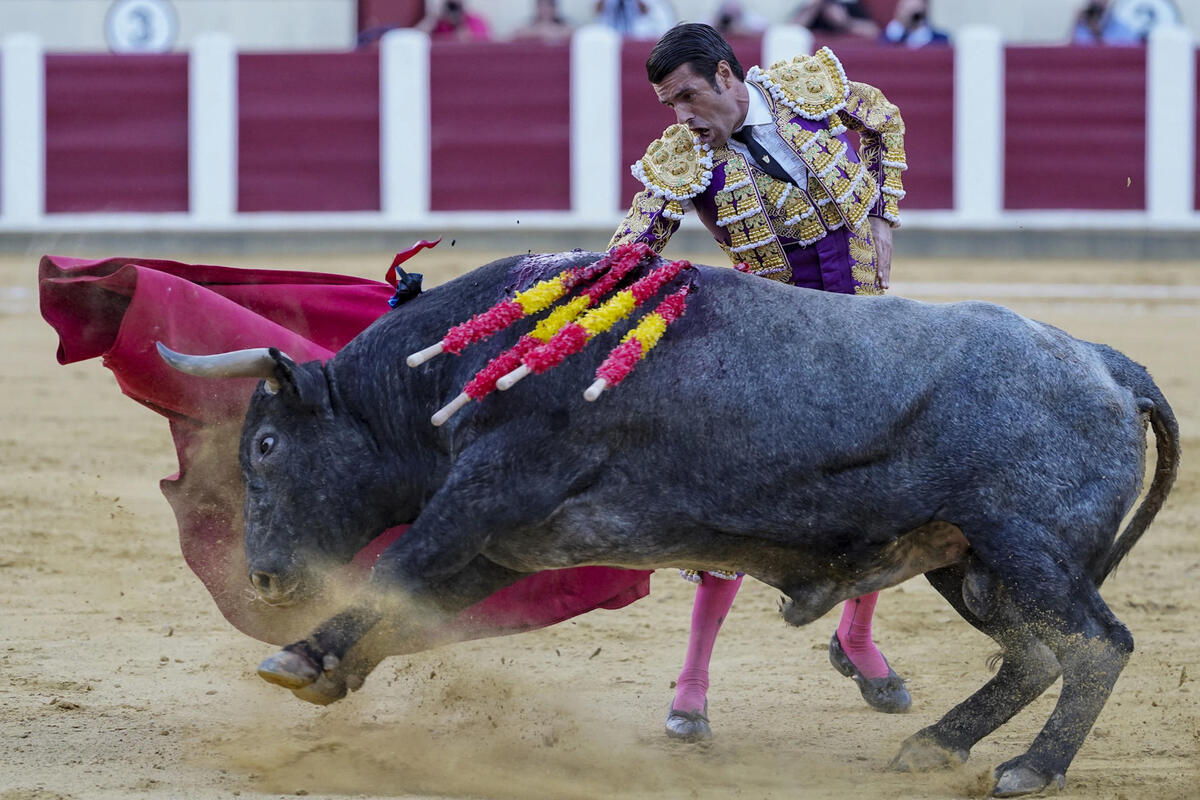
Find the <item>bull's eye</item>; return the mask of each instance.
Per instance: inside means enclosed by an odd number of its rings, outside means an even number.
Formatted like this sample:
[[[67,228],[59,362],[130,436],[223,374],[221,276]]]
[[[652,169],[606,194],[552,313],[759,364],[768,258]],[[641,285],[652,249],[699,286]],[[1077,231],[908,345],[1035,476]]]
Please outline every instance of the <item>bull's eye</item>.
[[[269,454],[274,447],[276,441],[274,436],[270,435],[266,435],[261,437],[258,444],[260,455],[265,456]]]

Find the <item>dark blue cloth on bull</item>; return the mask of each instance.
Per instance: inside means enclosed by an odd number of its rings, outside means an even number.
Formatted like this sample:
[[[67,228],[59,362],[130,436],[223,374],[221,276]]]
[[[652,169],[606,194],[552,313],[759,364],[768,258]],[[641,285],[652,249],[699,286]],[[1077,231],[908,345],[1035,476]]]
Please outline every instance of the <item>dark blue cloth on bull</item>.
[[[396,291],[388,302],[390,307],[394,308],[416,297],[422,290],[422,283],[423,275],[419,273],[408,273],[401,269],[397,268],[396,275]]]

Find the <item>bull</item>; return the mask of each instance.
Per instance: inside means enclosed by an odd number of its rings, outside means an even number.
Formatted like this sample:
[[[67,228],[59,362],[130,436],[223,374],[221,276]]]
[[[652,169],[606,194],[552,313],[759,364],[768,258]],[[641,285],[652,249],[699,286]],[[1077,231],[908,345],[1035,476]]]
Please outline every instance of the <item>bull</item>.
[[[406,522],[412,525],[375,563],[366,591],[309,635],[262,662],[259,675],[313,702],[330,703],[356,688],[387,653],[400,652],[464,609],[534,571],[585,565],[740,570],[782,591],[784,618],[805,625],[841,602],[923,574],[964,619],[999,643],[1004,657],[996,674],[975,694],[905,741],[891,765],[900,771],[944,767],[964,762],[972,747],[1063,677],[1061,696],[1030,749],[995,768],[994,796],[1015,796],[1059,785],[1133,649],[1133,639],[1097,590],[1145,531],[1170,492],[1179,457],[1179,428],[1170,406],[1146,370],[1120,353],[986,302],[928,304],[898,297],[864,298],[798,289],[731,270],[697,266],[678,277],[694,286],[686,313],[626,382],[589,405],[580,392],[620,331],[609,332],[563,365],[469,406],[437,428],[429,418],[498,352],[517,340],[519,325],[456,358],[443,356],[410,370],[404,357],[441,338],[448,325],[566,267],[592,262],[594,253],[500,259],[396,307],[326,362],[298,364],[274,348],[198,357],[162,351],[172,366],[192,374],[262,376],[247,413],[239,447],[245,494],[245,546],[251,582],[264,602],[283,605],[314,594],[327,567],[346,562],[381,530]],[[1118,537],[1118,529],[1141,493],[1149,423],[1157,443],[1157,465],[1145,497]]]

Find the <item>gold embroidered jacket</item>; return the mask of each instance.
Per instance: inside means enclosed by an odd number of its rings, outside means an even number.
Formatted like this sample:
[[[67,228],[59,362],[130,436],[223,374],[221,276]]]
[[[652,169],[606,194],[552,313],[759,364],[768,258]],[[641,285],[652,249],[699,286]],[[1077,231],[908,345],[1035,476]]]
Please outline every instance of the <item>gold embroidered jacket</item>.
[[[678,227],[688,202],[735,264],[744,263],[751,272],[787,282],[792,278],[786,249],[811,245],[842,226],[870,240],[866,219],[871,215],[882,217],[894,226],[899,224],[898,202],[904,195],[900,172],[906,169],[903,122],[898,110],[876,87],[848,81],[837,57],[826,47],[814,54],[777,62],[765,70],[752,66],[745,78],[750,91],[760,91],[769,105],[778,134],[808,169],[807,185],[798,187],[773,178],[728,145],[712,148],[698,143],[684,125],[671,125],[630,170],[646,188],[635,196],[629,211],[610,242],[610,247],[639,240],[660,252]],[[867,283],[867,263],[854,270],[855,283]],[[848,129],[859,133],[861,146],[857,153],[846,136]],[[869,272],[874,273],[873,252],[869,259]]]

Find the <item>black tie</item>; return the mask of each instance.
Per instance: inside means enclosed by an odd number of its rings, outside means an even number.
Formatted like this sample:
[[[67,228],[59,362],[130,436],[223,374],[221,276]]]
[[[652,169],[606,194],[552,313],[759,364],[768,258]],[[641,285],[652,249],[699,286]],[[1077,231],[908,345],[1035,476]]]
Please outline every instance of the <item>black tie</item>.
[[[795,181],[782,166],[778,164],[756,140],[752,135],[750,126],[744,126],[739,130],[733,133],[732,137],[746,146],[757,167],[777,179],[795,185]]]

